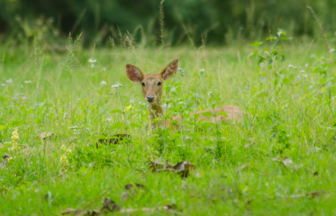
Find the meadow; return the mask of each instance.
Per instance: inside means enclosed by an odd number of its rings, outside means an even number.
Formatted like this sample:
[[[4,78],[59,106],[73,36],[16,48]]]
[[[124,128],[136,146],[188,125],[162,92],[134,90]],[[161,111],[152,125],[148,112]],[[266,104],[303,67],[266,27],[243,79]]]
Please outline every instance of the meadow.
[[[174,47],[144,47],[131,43],[112,44],[111,48],[83,49],[79,39],[70,39],[66,51],[60,52],[50,49],[42,42],[18,45],[9,42],[0,47],[0,153],[4,157],[0,173],[0,215],[61,215],[68,208],[76,215],[111,214],[112,206],[115,214],[158,215],[336,215],[335,203],[336,161],[335,79],[336,71],[333,49],[321,41],[292,39],[288,41],[284,32],[280,32],[262,43],[233,44],[225,47],[190,46]],[[181,70],[173,78],[164,84],[163,104],[166,119],[179,115],[185,119],[179,132],[165,128],[149,131],[147,104],[142,95],[140,84],[131,82],[126,76],[125,64],[134,64],[145,73],[156,73],[173,60],[178,58]],[[196,122],[189,116],[192,112],[220,107],[224,105],[238,105],[244,112],[244,120],[235,124]],[[153,172],[150,164],[159,160],[166,166],[188,160],[196,169],[186,170],[184,175],[172,172]],[[97,144],[97,140],[111,138],[116,134],[127,134],[131,137],[110,145]],[[119,206],[110,205],[110,211],[100,212],[106,197],[112,200]],[[37,135],[51,131],[43,137]]]

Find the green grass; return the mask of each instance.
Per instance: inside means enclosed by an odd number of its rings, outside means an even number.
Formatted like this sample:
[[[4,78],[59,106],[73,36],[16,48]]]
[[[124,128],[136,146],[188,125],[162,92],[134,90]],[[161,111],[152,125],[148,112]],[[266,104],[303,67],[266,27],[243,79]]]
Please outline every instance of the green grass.
[[[109,197],[123,208],[159,207],[168,204],[174,204],[186,215],[332,215],[336,213],[335,183],[336,179],[335,134],[335,81],[336,69],[332,54],[318,44],[285,43],[278,51],[285,56],[284,60],[274,58],[261,69],[258,65],[258,59],[247,56],[255,49],[248,46],[191,49],[186,47],[165,49],[135,47],[87,50],[72,44],[73,52],[61,54],[49,53],[43,50],[43,45],[27,46],[6,45],[0,48],[0,83],[6,84],[0,90],[0,139],[4,147],[0,148],[0,154],[6,153],[12,156],[5,169],[0,169],[0,215],[58,215],[68,207],[79,208],[100,209],[105,197]],[[137,65],[145,73],[155,73],[177,57],[181,61],[179,66],[185,70],[185,77],[180,72],[170,81],[165,83],[164,104],[169,101],[168,116],[184,114],[185,120],[182,131],[172,132],[162,130],[148,134],[148,114],[140,85],[129,81],[125,72],[125,64]],[[235,125],[212,125],[188,121],[188,113],[224,105],[237,105],[245,112],[244,121]],[[148,162],[163,158],[175,164],[186,159],[197,167],[186,180],[172,173],[151,173]],[[104,147],[96,149],[95,144],[99,138],[112,136],[119,133],[126,133],[132,136],[130,143]],[[147,190],[126,201],[122,199],[125,184],[138,183],[146,186]],[[20,148],[10,152],[12,133],[16,127],[18,131]],[[37,136],[40,132],[54,132],[57,138],[42,141]],[[69,166],[61,165],[60,157],[65,154],[62,144],[72,151],[67,155]],[[281,161],[287,157],[293,161],[292,165],[284,166]],[[327,192],[316,196],[300,196],[317,191]],[[272,46],[266,44],[258,49],[268,48],[273,51]],[[89,58],[98,60],[92,68]],[[118,82],[123,85],[119,88],[110,88]],[[158,210],[152,215],[169,214]],[[53,199],[43,198],[49,191]],[[136,215],[146,215],[150,213],[137,211]],[[100,84],[104,80],[106,85]],[[247,168],[240,169],[247,164]]]

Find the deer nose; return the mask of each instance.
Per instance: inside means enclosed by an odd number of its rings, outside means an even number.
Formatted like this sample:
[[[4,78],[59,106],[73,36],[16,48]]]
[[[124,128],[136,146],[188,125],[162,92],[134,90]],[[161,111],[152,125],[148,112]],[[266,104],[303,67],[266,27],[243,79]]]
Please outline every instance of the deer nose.
[[[150,95],[146,96],[147,101],[149,102],[153,102],[154,100],[154,96],[153,95]]]

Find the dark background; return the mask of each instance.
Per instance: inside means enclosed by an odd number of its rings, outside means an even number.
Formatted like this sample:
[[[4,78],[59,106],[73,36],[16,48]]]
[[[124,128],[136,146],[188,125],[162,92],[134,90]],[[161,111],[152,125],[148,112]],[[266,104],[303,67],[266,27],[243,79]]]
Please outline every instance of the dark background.
[[[314,37],[322,34],[307,7],[308,5],[313,8],[322,23],[327,35],[334,35],[336,31],[336,0],[167,0],[163,3],[164,17],[164,39],[166,45],[177,45],[192,41],[196,44],[202,44],[202,40],[208,44],[218,45],[227,44],[237,40],[255,40],[270,34],[275,35],[278,28],[285,30],[288,35],[299,37]],[[120,41],[127,36],[133,37],[135,42],[147,45],[160,45],[160,0],[0,0],[0,35],[3,40],[9,37],[20,37],[29,38],[38,37],[45,38],[51,43],[61,43],[59,38],[67,38],[70,31],[73,36],[83,32],[84,43],[89,45],[94,43],[98,46],[108,44],[110,37]]]

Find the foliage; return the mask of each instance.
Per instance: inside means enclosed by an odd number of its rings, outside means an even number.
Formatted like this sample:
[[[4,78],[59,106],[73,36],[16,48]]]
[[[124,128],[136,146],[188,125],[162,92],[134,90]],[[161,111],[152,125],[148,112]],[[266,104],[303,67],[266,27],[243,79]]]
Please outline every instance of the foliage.
[[[46,49],[48,43],[42,38],[35,37],[33,44],[24,43],[19,46],[9,42],[0,47],[1,58],[0,63],[0,153],[10,155],[6,165],[0,167],[0,208],[5,215],[55,215],[70,207],[77,209],[100,209],[103,197],[109,197],[124,208],[154,208],[174,203],[186,215],[215,215],[219,212],[236,215],[253,213],[262,215],[287,214],[333,214],[335,210],[335,189],[330,182],[335,182],[335,92],[335,79],[336,70],[333,50],[326,50],[315,42],[306,44],[297,39],[286,40],[289,33],[280,30],[264,40],[260,39],[251,46],[180,48],[146,48],[136,44],[115,44],[110,48],[83,50],[81,38],[69,38],[66,53],[59,53]],[[129,63],[138,66],[145,74],[159,71],[167,64],[178,57],[184,76],[179,72],[170,80],[164,83],[162,103],[164,108],[164,118],[169,119],[173,116],[182,116],[183,122],[178,132],[163,128],[149,132],[147,105],[143,98],[140,85],[129,81],[125,73],[125,65]],[[239,106],[244,112],[244,120],[236,124],[216,124],[212,122],[196,122],[191,114],[196,111],[216,108],[230,104]],[[97,140],[111,138],[116,134],[129,134],[132,139],[116,144],[96,146]],[[150,163],[158,159],[176,164],[174,170],[165,168],[155,173],[151,172]],[[131,198],[123,199],[124,185],[146,185],[146,192],[133,193]],[[196,168],[182,178],[175,173],[181,161],[186,165]],[[42,137],[37,135],[50,130],[55,136]]]
[[[260,39],[271,32],[276,32],[278,26],[284,29],[292,36],[320,36],[320,31],[316,26],[313,18],[307,8],[308,4],[315,10],[324,26],[325,30],[329,35],[334,34],[336,28],[335,23],[329,21],[336,19],[334,11],[336,7],[335,0],[313,1],[299,0],[295,1],[287,0],[282,1],[266,0],[240,0],[236,1],[224,0],[189,0],[183,1],[175,0],[163,1],[163,7],[164,21],[159,9],[160,1],[149,0],[143,1],[117,0],[77,0],[67,1],[63,0],[55,1],[31,0],[1,0],[0,5],[0,31],[20,37],[26,37],[31,38],[35,35],[43,36],[49,43],[63,44],[59,39],[59,35],[68,36],[69,34],[78,35],[83,32],[85,45],[107,45],[110,37],[119,43],[123,43],[126,38],[119,35],[129,34],[140,44],[150,46],[157,45],[178,45],[186,42],[197,45],[204,44],[230,44],[242,41],[246,38],[252,40]]]

